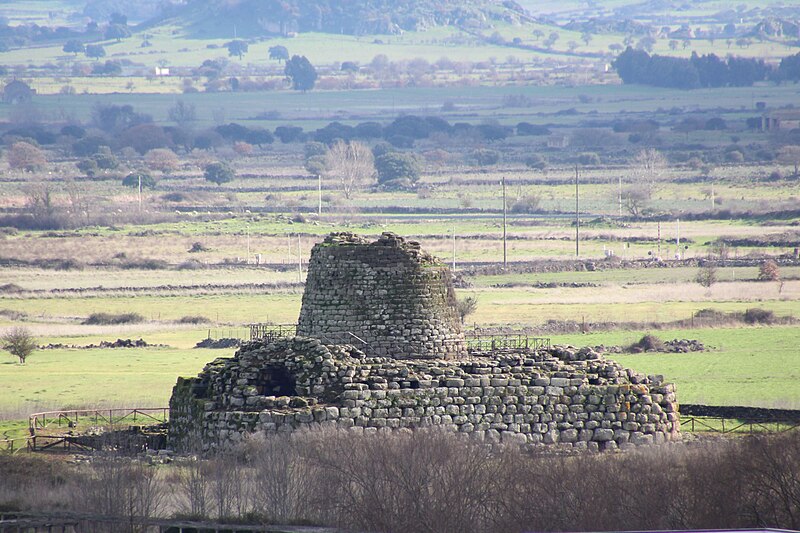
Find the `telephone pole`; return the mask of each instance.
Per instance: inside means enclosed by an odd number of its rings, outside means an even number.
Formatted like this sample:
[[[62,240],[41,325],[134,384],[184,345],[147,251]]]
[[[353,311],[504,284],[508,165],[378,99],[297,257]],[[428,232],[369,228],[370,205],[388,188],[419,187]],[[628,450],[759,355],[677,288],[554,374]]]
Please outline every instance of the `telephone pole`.
[[[576,257],[579,257],[579,168],[577,163],[575,166],[575,245]]]
[[[321,174],[318,174],[318,215],[321,216],[322,208],[322,189]]]
[[[507,267],[507,212],[506,189],[506,179],[504,175],[501,180],[502,186],[503,214],[503,266],[505,270]]]

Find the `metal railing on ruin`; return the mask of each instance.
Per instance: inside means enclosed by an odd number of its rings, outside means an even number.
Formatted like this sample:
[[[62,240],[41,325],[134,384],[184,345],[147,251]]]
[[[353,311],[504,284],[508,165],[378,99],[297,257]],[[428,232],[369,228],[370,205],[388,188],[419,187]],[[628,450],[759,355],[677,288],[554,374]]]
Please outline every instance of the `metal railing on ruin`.
[[[263,340],[270,341],[286,337],[295,337],[297,330],[297,324],[274,324],[256,323],[249,325],[250,335],[250,340]]]
[[[548,350],[552,347],[550,338],[538,337],[534,337],[523,334],[508,334],[488,335],[477,332],[470,332],[464,335],[468,350],[472,351],[483,352],[508,349],[523,349],[536,351],[541,350]]]

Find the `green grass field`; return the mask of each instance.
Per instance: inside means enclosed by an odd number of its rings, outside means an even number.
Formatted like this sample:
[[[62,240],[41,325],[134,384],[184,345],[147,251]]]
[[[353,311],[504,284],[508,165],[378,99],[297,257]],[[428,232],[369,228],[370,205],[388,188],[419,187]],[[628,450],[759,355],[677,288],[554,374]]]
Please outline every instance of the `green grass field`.
[[[772,327],[768,328],[729,328],[694,330],[660,331],[654,333],[664,340],[675,338],[696,339],[714,348],[707,352],[683,354],[657,354],[613,355],[613,359],[626,366],[648,374],[661,374],[678,386],[679,402],[715,405],[738,405],[796,409],[800,408],[800,389],[797,385],[800,375],[800,354],[797,349],[800,338],[800,329],[793,327]],[[553,341],[580,345],[627,345],[639,339],[643,332],[617,332],[611,333],[564,336],[555,337]]]
[[[204,331],[194,330],[181,333],[146,334],[150,342],[167,342],[181,347],[137,349],[49,350],[36,352],[25,365],[19,365],[8,358],[0,363],[0,402],[3,418],[23,418],[27,412],[63,408],[100,407],[165,407],[177,376],[193,376],[207,363],[217,357],[232,355],[233,350],[212,350],[192,349],[187,346],[203,337]],[[697,339],[711,348],[707,352],[684,354],[660,354],[614,355],[610,357],[624,365],[648,374],[663,374],[667,380],[677,384],[680,402],[716,405],[741,405],[788,408],[800,408],[800,356],[796,349],[800,336],[800,329],[793,327],[682,330],[656,332],[662,339],[681,338]],[[554,336],[552,342],[577,345],[627,345],[639,339],[643,331],[618,332]],[[90,342],[96,337],[68,337],[59,340],[70,342]],[[0,432],[19,429],[19,424],[0,425]]]

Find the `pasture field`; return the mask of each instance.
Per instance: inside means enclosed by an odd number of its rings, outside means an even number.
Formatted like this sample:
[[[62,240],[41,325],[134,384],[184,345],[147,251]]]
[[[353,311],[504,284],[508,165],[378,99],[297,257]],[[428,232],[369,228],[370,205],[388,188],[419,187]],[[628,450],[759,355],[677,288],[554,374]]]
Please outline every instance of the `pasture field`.
[[[395,118],[399,113],[420,114],[440,113],[451,122],[463,120],[476,122],[488,117],[510,125],[524,120],[561,124],[573,124],[600,108],[606,113],[629,114],[654,111],[661,107],[665,114],[671,109],[699,110],[716,108],[730,112],[745,113],[759,101],[766,101],[771,108],[797,102],[798,87],[790,84],[776,85],[771,84],[757,87],[734,87],[680,91],[661,88],[630,85],[601,85],[562,87],[527,85],[523,86],[431,87],[388,88],[365,90],[317,90],[304,93],[285,90],[235,93],[142,94],[121,90],[113,94],[41,94],[35,99],[33,108],[43,116],[57,119],[68,108],[70,118],[88,120],[97,105],[131,105],[148,113],[158,122],[166,122],[169,108],[179,99],[197,107],[197,126],[214,125],[214,112],[222,112],[225,121],[245,122],[248,126],[274,127],[288,123],[304,126],[306,130],[315,129],[335,119],[349,124],[358,121]],[[530,98],[526,107],[503,107],[503,96],[523,95]],[[0,103],[0,118],[6,119],[15,107],[11,105]],[[453,103],[456,109],[440,112],[441,108],[447,102]],[[696,132],[688,140],[703,138],[702,132]],[[580,95],[588,96],[590,101],[581,101]],[[261,113],[270,113],[266,118],[257,118]],[[562,113],[573,108],[577,113]]]
[[[20,420],[33,411],[63,408],[126,407],[160,407],[166,405],[177,376],[193,376],[214,358],[230,356],[234,350],[210,350],[189,348],[196,340],[205,337],[205,329],[160,332],[140,331],[150,342],[171,344],[169,348],[111,349],[56,349],[39,351],[32,356],[26,365],[19,365],[9,360],[0,363],[0,420],[0,436],[18,436],[26,428]],[[655,332],[663,339],[682,338],[698,339],[709,347],[709,351],[685,354],[650,353],[629,355],[615,354],[607,356],[622,364],[648,374],[663,374],[668,381],[676,382],[681,402],[715,405],[742,405],[797,409],[800,405],[800,359],[796,347],[800,339],[798,327],[773,327],[717,328],[690,330],[667,330]],[[597,346],[628,345],[640,338],[644,331],[616,331],[578,335],[558,335],[551,337],[554,343]],[[42,338],[48,342],[89,343],[108,336],[90,335]]]

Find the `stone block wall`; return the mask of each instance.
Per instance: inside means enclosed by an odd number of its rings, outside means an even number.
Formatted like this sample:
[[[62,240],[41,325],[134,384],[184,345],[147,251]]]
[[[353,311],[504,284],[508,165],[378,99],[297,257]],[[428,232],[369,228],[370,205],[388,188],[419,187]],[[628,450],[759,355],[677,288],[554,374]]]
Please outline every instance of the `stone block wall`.
[[[429,358],[448,359],[465,355],[466,351],[450,273],[448,268],[420,249],[419,243],[408,241],[391,233],[384,233],[376,242],[369,242],[363,238],[349,233],[332,234],[312,249],[298,326],[298,335],[320,338],[328,343],[345,343],[356,344],[371,356],[390,356],[398,359]]]
[[[194,379],[178,380],[170,404],[170,443],[175,449],[185,451],[208,451],[233,445],[249,433],[293,431],[304,428],[334,427],[364,432],[389,432],[403,428],[439,427],[471,435],[474,439],[534,445],[560,445],[578,449],[605,450],[665,442],[679,437],[680,424],[674,385],[665,383],[660,376],[644,376],[604,358],[591,350],[557,347],[548,351],[521,351],[476,355],[458,360],[399,360],[369,356],[350,345],[327,345],[314,338],[299,337],[268,343],[255,341],[242,347],[233,358],[214,360]]]

